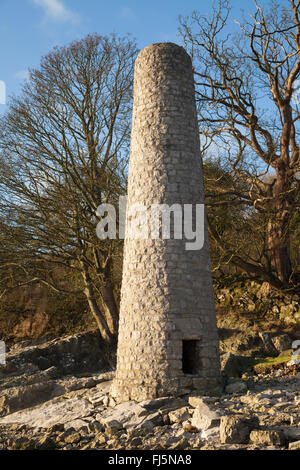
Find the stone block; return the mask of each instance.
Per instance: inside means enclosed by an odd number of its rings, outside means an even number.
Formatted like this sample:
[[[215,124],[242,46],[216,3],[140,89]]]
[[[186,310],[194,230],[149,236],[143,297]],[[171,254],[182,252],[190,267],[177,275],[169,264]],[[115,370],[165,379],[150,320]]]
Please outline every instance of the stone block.
[[[259,422],[257,417],[251,417],[244,415],[229,415],[227,416],[222,416],[220,426],[220,439],[222,444],[237,444],[248,443],[251,431],[259,426]]]
[[[283,432],[274,430],[253,430],[250,434],[250,441],[254,444],[266,446],[282,446],[285,442],[285,438]]]

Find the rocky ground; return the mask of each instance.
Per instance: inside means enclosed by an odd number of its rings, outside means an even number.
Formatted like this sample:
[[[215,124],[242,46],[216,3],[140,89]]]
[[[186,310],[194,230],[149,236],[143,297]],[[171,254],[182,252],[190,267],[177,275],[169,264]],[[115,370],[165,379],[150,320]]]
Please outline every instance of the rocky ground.
[[[224,449],[300,449],[300,365],[293,365],[287,358],[291,359],[293,335],[252,331],[247,326],[247,331],[237,330],[234,335],[231,329],[225,328],[220,329],[224,391],[220,397],[184,396],[180,398],[164,397],[139,403],[131,402],[116,405],[109,396],[109,389],[114,373],[109,363],[103,356],[101,345],[97,331],[34,344],[22,343],[11,348],[7,355],[6,365],[0,366],[0,449],[63,449]]]

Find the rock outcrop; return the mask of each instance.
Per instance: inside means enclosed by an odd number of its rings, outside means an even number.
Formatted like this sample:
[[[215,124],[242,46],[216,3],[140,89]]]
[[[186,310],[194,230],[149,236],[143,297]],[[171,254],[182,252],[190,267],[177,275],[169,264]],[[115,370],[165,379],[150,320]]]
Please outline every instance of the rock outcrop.
[[[84,344],[91,337],[89,333],[80,338],[76,337],[51,342],[35,345],[35,356],[28,345],[15,347],[9,352],[7,365],[1,367],[0,388],[0,449],[65,449],[226,449],[299,449],[300,435],[300,366],[285,367],[279,376],[276,370],[240,378],[227,379],[227,384],[221,396],[212,397],[187,394],[181,398],[165,397],[138,402],[132,400],[118,405],[109,394],[114,372],[108,369],[108,365],[99,361],[102,370],[80,373],[64,373],[59,361],[45,369],[34,361],[35,357],[55,358],[54,348],[66,350],[66,344],[72,345],[80,341]],[[73,350],[71,345],[68,354]],[[50,350],[51,356],[45,353]]]

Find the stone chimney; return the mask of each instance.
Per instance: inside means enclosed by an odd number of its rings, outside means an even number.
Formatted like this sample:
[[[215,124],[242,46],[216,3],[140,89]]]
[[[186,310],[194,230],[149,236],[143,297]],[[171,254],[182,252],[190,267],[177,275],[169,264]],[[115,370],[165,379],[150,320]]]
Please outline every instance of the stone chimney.
[[[193,206],[193,219],[195,223],[195,206],[204,204],[204,194],[192,64],[189,56],[183,48],[171,43],[157,43],[147,47],[140,52],[135,63],[133,120],[132,126],[124,258],[120,313],[116,376],[112,385],[111,394],[118,403],[132,399],[139,401],[157,397],[171,395],[179,396],[187,393],[206,394],[216,394],[220,388],[219,350],[210,262],[207,225],[202,223],[204,243],[201,249],[186,249],[191,240],[183,234],[182,238],[175,236],[172,229],[170,239],[148,237],[138,239],[130,236],[129,228],[132,216],[129,209],[133,204],[142,204],[149,209],[155,204],[176,205],[183,208],[185,204]]]

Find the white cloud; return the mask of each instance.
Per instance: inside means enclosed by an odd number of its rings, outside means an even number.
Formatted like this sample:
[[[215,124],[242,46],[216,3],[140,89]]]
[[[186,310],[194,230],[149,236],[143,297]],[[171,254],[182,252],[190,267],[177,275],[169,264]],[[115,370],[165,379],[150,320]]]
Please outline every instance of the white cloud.
[[[18,79],[16,80],[21,80],[21,81],[25,80],[29,80],[30,76],[29,70],[19,70],[21,71],[17,71],[14,75],[14,78]]]
[[[126,7],[122,7],[121,12],[121,16],[126,19],[134,20],[136,17],[132,9],[128,7],[124,6]]]
[[[63,4],[62,0],[32,0],[35,5],[41,6],[44,10],[47,18],[54,20],[65,21],[69,21],[73,23],[79,23],[80,19],[79,14],[75,13],[70,10]]]

